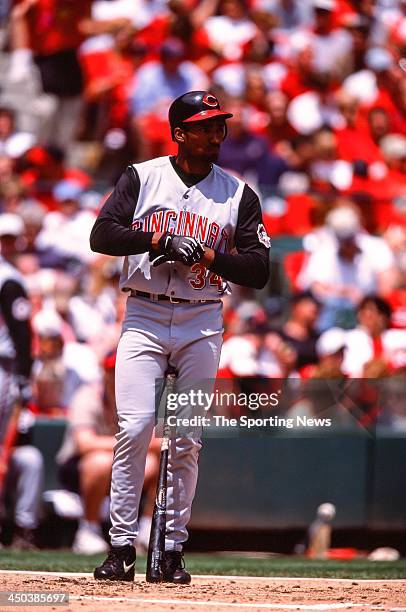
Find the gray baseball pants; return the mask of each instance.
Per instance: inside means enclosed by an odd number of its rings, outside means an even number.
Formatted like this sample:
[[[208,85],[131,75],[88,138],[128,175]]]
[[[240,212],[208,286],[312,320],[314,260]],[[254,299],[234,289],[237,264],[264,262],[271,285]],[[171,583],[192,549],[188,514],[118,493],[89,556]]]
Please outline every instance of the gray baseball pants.
[[[215,378],[217,372],[222,340],[222,303],[186,304],[174,304],[164,301],[152,301],[147,298],[129,297],[122,333],[117,352],[116,373],[116,397],[119,428],[114,454],[111,490],[111,545],[116,546],[133,545],[138,533],[138,512],[144,477],[146,457],[155,422],[155,380],[163,378],[169,361],[178,371],[178,390],[198,380]],[[167,522],[166,550],[181,550],[188,536],[186,526],[189,520],[196,487],[198,471],[198,454],[201,447],[201,440],[185,437],[171,440],[168,467]]]

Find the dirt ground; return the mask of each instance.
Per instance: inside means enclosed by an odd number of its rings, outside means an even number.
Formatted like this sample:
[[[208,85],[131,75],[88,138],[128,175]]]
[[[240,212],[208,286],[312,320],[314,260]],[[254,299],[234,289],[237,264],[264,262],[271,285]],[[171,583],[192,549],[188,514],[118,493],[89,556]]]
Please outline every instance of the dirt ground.
[[[120,612],[127,610],[162,612],[173,610],[222,612],[229,609],[258,611],[267,609],[320,610],[345,609],[364,610],[406,610],[406,580],[388,581],[334,580],[325,579],[237,578],[233,579],[203,578],[194,577],[191,586],[178,587],[168,584],[151,585],[146,583],[143,576],[137,576],[134,583],[99,583],[89,576],[57,576],[8,573],[1,573],[1,591],[69,592],[70,605],[41,607],[47,609],[77,612]],[[39,607],[19,606],[19,609],[35,610]]]

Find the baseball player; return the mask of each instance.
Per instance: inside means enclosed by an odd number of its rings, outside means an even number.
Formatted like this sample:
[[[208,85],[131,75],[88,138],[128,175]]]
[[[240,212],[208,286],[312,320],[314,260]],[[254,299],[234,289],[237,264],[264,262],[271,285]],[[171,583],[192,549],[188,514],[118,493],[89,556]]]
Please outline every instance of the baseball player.
[[[31,391],[29,379],[32,365],[31,351],[30,304],[24,286],[24,280],[13,264],[16,253],[16,243],[18,239],[24,232],[24,226],[20,217],[10,213],[5,213],[0,216],[0,246],[1,250],[0,261],[0,447],[6,433],[8,421],[15,402],[19,399],[25,402],[31,397]]]
[[[25,426],[30,420],[19,415],[18,426],[13,411],[17,401],[23,406],[28,403],[31,396],[30,377],[32,362],[31,352],[30,305],[24,286],[23,278],[13,264],[17,250],[17,242],[24,232],[24,224],[19,216],[9,213],[0,214],[0,407],[0,497],[5,499],[12,495],[15,503],[14,514],[16,528],[12,545],[19,548],[30,549],[34,546],[34,531],[37,524],[39,507],[38,502],[41,489],[42,463],[38,451],[29,445],[14,448],[19,432],[19,425]],[[23,485],[30,481],[30,488]]]
[[[116,400],[119,425],[113,463],[111,493],[111,549],[106,561],[93,572],[96,579],[133,581],[135,560],[134,544],[138,532],[137,517],[147,452],[155,422],[155,379],[163,378],[169,362],[177,369],[179,386],[202,378],[214,379],[218,368],[223,332],[221,295],[229,291],[227,281],[259,289],[266,284],[269,274],[269,239],[263,226],[259,199],[250,187],[215,164],[222,143],[227,134],[226,121],[231,115],[221,109],[216,96],[204,91],[193,91],[178,97],[169,108],[169,121],[173,139],[179,148],[175,157],[162,157],[129,166],[122,175],[95,222],[90,239],[92,250],[111,255],[125,256],[120,285],[129,295],[116,361]],[[197,480],[197,461],[201,442],[191,437],[171,439],[168,472],[166,549],[163,565],[163,580],[187,585],[192,579],[184,566],[182,553]]]

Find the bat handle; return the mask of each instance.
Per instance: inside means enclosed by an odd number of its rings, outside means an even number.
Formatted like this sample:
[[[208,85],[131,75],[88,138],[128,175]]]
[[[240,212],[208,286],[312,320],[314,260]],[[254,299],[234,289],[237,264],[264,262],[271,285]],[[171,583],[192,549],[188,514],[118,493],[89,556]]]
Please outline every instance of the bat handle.
[[[162,568],[165,551],[166,519],[167,472],[169,448],[170,428],[167,422],[167,409],[165,405],[165,411],[159,470],[156,497],[152,520],[147,559],[146,581],[151,583],[163,581],[163,575]],[[176,372],[172,369],[168,369],[165,376],[166,393],[172,393],[175,387],[176,379]]]

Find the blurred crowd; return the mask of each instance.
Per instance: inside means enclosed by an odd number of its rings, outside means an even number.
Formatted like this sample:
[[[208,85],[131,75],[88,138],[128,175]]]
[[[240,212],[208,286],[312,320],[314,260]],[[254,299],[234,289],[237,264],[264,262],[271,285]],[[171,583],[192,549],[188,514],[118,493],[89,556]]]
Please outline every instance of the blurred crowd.
[[[90,252],[89,233],[99,209],[127,164],[175,152],[167,121],[169,102],[188,90],[208,89],[217,95],[223,107],[233,113],[218,164],[245,179],[259,193],[266,228],[273,243],[271,284],[260,294],[237,287],[224,299],[225,337],[219,376],[263,380],[279,378],[326,379],[386,378],[392,375],[397,382],[389,394],[406,394],[402,380],[406,367],[406,81],[401,61],[406,55],[406,2],[399,0],[8,0],[0,5],[0,253],[22,273],[31,304],[34,354],[32,410],[37,414],[78,419],[69,431],[92,431],[99,440],[80,437],[66,443],[59,460],[65,485],[79,491],[77,458],[95,444],[99,460],[79,469],[86,470],[85,495],[91,502],[84,528],[98,536],[95,518],[107,487],[114,428],[110,414],[102,427],[99,416],[106,413],[106,376],[118,338],[126,296],[117,291],[121,260]],[[406,402],[397,400],[389,412],[375,403],[369,419],[405,429]],[[294,239],[295,248],[277,251],[287,238]],[[85,418],[82,406],[94,407]]]

